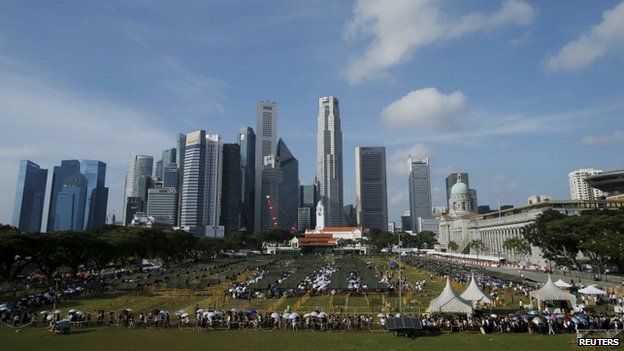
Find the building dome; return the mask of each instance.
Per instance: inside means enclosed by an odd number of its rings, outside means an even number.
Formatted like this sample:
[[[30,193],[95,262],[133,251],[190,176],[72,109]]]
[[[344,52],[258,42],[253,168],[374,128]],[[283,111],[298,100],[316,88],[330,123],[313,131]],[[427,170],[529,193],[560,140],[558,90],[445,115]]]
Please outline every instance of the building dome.
[[[454,184],[451,188],[451,195],[460,195],[469,194],[469,189],[467,185],[459,180],[458,181],[458,182]]]

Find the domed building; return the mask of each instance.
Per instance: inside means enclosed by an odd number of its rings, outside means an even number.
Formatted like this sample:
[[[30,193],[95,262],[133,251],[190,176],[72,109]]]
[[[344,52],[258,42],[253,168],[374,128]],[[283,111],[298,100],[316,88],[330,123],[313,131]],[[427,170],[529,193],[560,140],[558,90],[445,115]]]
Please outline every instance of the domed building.
[[[462,216],[466,214],[474,212],[472,198],[468,186],[462,180],[461,172],[457,174],[457,182],[453,185],[451,189],[451,193],[449,201],[449,214],[455,217],[458,216]]]

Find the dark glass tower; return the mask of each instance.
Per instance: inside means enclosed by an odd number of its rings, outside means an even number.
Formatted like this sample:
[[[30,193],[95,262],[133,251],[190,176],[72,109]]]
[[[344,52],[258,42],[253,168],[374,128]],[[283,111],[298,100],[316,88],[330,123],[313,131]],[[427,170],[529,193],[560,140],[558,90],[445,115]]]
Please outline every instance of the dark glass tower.
[[[223,151],[222,174],[222,187],[221,202],[220,225],[224,226],[225,235],[235,234],[240,229],[240,225],[241,185],[240,159],[241,155],[239,144],[223,144]]]
[[[66,179],[80,174],[80,161],[76,160],[62,160],[60,166],[54,166],[53,172],[50,196],[46,231],[51,232],[62,229],[56,226],[57,201],[60,193],[64,187],[64,183]],[[81,228],[77,230],[83,229]]]
[[[84,227],[84,213],[86,209],[86,198],[88,183],[86,178],[81,174],[75,174],[64,179],[62,188],[57,197],[55,212],[54,211],[55,221],[53,231],[82,231]]]
[[[282,173],[282,182],[280,188],[280,204],[279,215],[280,224],[283,228],[288,230],[292,228],[296,229],[296,223],[298,215],[299,199],[299,194],[298,161],[290,151],[282,139],[279,139],[277,146],[277,157],[279,161],[279,167]]]
[[[246,229],[247,234],[252,234],[254,225],[254,203],[256,174],[255,157],[256,136],[252,127],[248,127],[240,129],[238,136],[238,142],[240,146],[240,161],[241,183],[241,227]]]
[[[86,201],[84,215],[84,230],[91,230],[99,228],[105,225],[106,217],[108,194],[109,189],[105,186],[106,168],[106,164],[97,160],[82,160],[81,165],[81,172],[87,180],[87,184]]]
[[[45,194],[48,169],[42,169],[36,164],[28,160],[22,160],[19,167],[13,217],[13,225],[23,232],[39,232],[41,228]]]

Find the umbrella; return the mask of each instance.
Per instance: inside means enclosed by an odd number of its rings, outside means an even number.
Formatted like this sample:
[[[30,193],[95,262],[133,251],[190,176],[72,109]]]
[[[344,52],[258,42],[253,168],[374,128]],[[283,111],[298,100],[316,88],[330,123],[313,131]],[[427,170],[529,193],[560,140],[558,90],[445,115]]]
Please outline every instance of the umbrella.
[[[385,317],[385,314],[381,313],[380,313],[376,316],[380,318],[381,318]]]
[[[490,317],[495,318],[499,317],[495,314],[491,314]]]
[[[74,309],[70,309],[68,312],[69,314],[76,313],[76,310]]]
[[[561,313],[555,315],[557,316],[555,317],[560,318],[564,318],[565,316],[565,314]]]
[[[52,315],[48,315],[46,318],[47,321],[52,321],[54,317]]]
[[[320,312],[317,317],[320,318],[324,318],[328,315],[324,312]]]
[[[578,318],[574,317],[571,318],[572,322],[573,322],[577,324],[581,322],[580,321]]]
[[[185,318],[189,316],[190,314],[187,312],[185,312],[180,315],[181,318]]]
[[[310,313],[305,313],[304,316],[304,318],[306,318],[310,317]]]
[[[318,317],[318,312],[314,311],[310,313],[310,316],[314,317]]]
[[[54,311],[54,314],[60,314],[61,312],[61,311],[57,309],[57,310]]]
[[[204,309],[199,309],[195,312],[200,313],[201,313],[205,311]]]
[[[300,316],[296,313],[292,313],[289,315],[289,319],[295,319],[299,317]]]
[[[532,320],[533,323],[537,324],[541,324],[542,322],[542,320],[538,317],[534,317]]]
[[[539,315],[539,311],[535,310],[531,310],[527,313],[530,314],[528,315],[535,316]]]
[[[48,311],[41,311],[40,314],[43,315],[48,314]]]
[[[252,315],[257,314],[257,311],[253,309],[249,310],[247,312],[248,315]]]
[[[395,317],[398,318],[402,317],[401,316],[401,314],[400,313],[396,313]]]
[[[278,319],[280,317],[279,313],[275,312],[273,312],[270,316],[275,319]]]
[[[283,318],[288,319],[290,318],[290,313],[286,312],[288,313],[284,313],[282,316]]]

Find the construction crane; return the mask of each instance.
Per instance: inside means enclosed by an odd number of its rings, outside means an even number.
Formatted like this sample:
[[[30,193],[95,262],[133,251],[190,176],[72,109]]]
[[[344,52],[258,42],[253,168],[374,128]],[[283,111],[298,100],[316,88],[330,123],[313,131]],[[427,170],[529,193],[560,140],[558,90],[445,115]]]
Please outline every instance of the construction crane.
[[[266,195],[266,200],[273,223],[275,228],[280,228],[280,226],[278,218],[275,212],[275,209],[273,205],[272,200],[270,195]],[[297,231],[297,221],[292,218],[288,213],[281,208],[278,209],[293,223],[290,229],[291,234],[292,233],[296,233]]]

